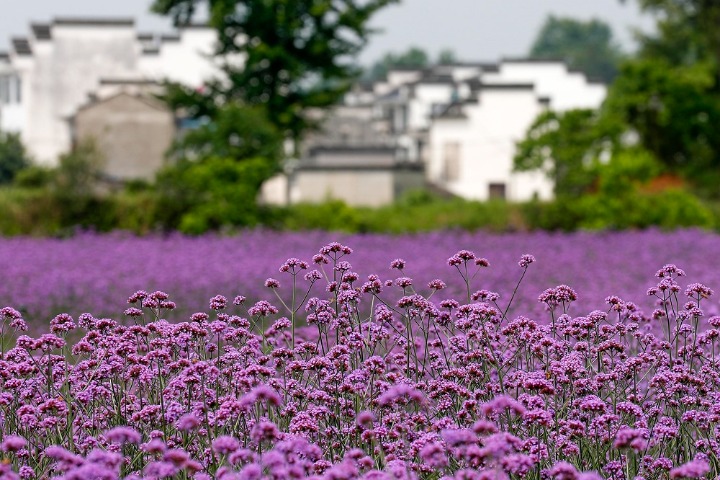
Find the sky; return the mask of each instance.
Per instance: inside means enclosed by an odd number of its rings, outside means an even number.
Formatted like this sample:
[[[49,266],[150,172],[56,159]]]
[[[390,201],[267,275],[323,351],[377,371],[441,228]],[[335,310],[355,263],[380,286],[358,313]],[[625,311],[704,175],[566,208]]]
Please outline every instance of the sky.
[[[611,25],[618,41],[626,51],[635,48],[631,29],[649,30],[653,22],[651,18],[640,13],[634,0],[553,0],[402,0],[399,4],[388,7],[377,14],[371,24],[382,31],[374,36],[360,57],[360,62],[367,65],[389,51],[402,51],[412,46],[421,47],[433,55],[443,49],[452,49],[462,61],[495,61],[503,57],[516,57],[526,55],[539,29],[549,14],[585,19],[600,18]],[[112,16],[135,17],[140,31],[171,31],[169,20],[148,13],[151,0],[123,0],[119,2],[108,0],[0,0],[0,50],[7,50],[11,36],[22,36],[28,34],[30,22],[46,22],[57,16]]]

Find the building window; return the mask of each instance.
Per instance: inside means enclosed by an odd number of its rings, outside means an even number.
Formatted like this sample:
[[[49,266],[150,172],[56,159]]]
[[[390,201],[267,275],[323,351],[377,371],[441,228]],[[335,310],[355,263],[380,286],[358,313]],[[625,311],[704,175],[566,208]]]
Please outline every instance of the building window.
[[[0,76],[0,104],[5,104],[9,103],[9,76]]]
[[[506,199],[506,185],[503,183],[489,183],[489,200],[502,200]]]
[[[6,104],[20,103],[22,99],[21,92],[22,87],[21,78],[17,75],[4,75],[0,77],[0,104]]]
[[[20,76],[15,76],[15,99],[16,103],[20,104],[22,101],[22,81]]]
[[[460,146],[459,142],[446,142],[443,146],[443,164],[442,179],[445,181],[456,181],[460,179]]]

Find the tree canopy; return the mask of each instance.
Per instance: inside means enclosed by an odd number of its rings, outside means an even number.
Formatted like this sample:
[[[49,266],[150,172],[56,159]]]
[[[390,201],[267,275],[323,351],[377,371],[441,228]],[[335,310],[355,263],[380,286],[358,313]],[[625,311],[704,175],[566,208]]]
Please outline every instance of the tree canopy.
[[[18,135],[14,134],[0,132],[0,185],[4,184],[11,183],[17,174],[19,172],[30,165],[25,149]]]
[[[637,0],[643,10],[656,14],[657,27],[653,33],[639,34],[639,51],[621,61],[617,76],[609,88],[607,99],[599,111],[588,117],[578,112],[552,113],[540,118],[529,130],[526,139],[520,143],[515,162],[517,170],[541,169],[536,152],[552,152],[552,158],[556,165],[545,172],[556,180],[556,194],[575,192],[587,185],[587,175],[599,175],[584,169],[586,159],[593,157],[594,142],[587,143],[588,133],[593,125],[614,126],[616,139],[633,138],[637,141],[630,145],[616,140],[606,156],[626,155],[629,150],[645,157],[652,156],[667,174],[676,176],[692,185],[693,192],[709,197],[720,197],[720,140],[715,127],[720,120],[720,3],[713,0]],[[577,188],[569,188],[558,171],[585,172],[585,176],[564,178],[578,180]],[[552,115],[556,115],[553,132],[537,133]],[[571,123],[572,118],[594,119],[588,124]],[[601,138],[602,132],[591,133]]]
[[[385,77],[390,69],[395,68],[421,68],[428,67],[435,63],[442,65],[447,65],[457,63],[458,59],[454,50],[447,48],[443,49],[438,53],[437,57],[434,61],[430,54],[425,50],[417,46],[413,46],[402,52],[388,52],[382,58],[378,60],[368,69],[364,72],[364,80],[369,81],[376,81]]]
[[[570,18],[555,17],[551,15],[546,20],[531,48],[530,53],[530,58],[549,58],[565,60],[570,68],[580,70],[590,77],[609,83],[616,77],[618,63],[622,56],[621,50],[614,41],[612,31],[609,25],[599,20],[582,21]]]
[[[363,47],[372,31],[368,22],[377,11],[396,0],[155,0],[152,9],[157,13],[171,16],[177,25],[187,24],[194,21],[199,5],[208,6],[210,24],[220,34],[216,54],[226,59],[223,67],[226,78],[210,82],[203,93],[188,94],[189,108],[206,96],[205,102],[200,102],[210,115],[216,106],[235,101],[245,105],[266,107],[269,120],[282,132],[297,140],[315,124],[308,111],[315,108],[324,108],[336,103],[349,88],[359,72],[355,64],[355,57]]]

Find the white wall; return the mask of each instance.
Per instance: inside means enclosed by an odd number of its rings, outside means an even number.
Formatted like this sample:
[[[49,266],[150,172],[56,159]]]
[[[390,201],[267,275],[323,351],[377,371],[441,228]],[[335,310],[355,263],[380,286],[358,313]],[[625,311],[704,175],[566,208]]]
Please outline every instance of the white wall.
[[[139,70],[144,78],[156,80],[169,80],[195,87],[202,85],[204,81],[214,77],[218,72],[211,57],[213,53],[217,35],[213,29],[192,27],[180,30],[180,41],[165,41],[160,44],[160,52],[156,55],[141,55],[139,59]]]
[[[328,171],[323,170],[311,171],[296,171],[291,193],[291,203],[297,203],[301,202],[318,203],[331,199],[341,200],[352,206],[361,206],[378,207],[389,204],[395,199],[393,171],[380,170],[348,171],[344,170]]]
[[[59,155],[69,150],[71,146],[71,135],[68,121],[78,108],[88,102],[88,96],[97,88],[101,77],[126,78],[136,74],[135,29],[130,25],[109,26],[77,25],[58,24],[52,26],[52,39],[33,42],[32,65],[25,80],[29,84],[30,94],[24,103],[27,116],[33,120],[26,124],[23,134],[24,142],[37,161],[46,164],[55,164]]]
[[[478,102],[465,104],[466,119],[437,119],[430,131],[430,161],[427,172],[429,179],[455,194],[468,199],[487,200],[489,196],[489,183],[505,183],[506,199],[514,201],[528,200],[535,195],[548,199],[552,194],[552,184],[542,176],[512,174],[512,161],[515,151],[515,143],[524,137],[526,130],[543,108],[533,89],[489,89],[480,91]],[[445,159],[445,144],[456,141],[459,145],[459,175],[457,180],[449,181],[443,178]]]
[[[408,110],[408,128],[416,130],[430,127],[432,108],[433,104],[446,104],[450,103],[455,88],[453,84],[433,83],[420,83],[415,86],[414,90],[414,94],[409,101]]]
[[[159,55],[142,55],[142,42],[138,40],[135,28],[131,23],[105,24],[55,22],[50,25],[51,38],[39,40],[29,36],[32,55],[17,55],[12,52],[8,68],[18,73],[22,78],[23,91],[21,104],[0,107],[0,129],[20,132],[28,150],[39,164],[54,165],[61,154],[70,150],[72,141],[69,121],[78,109],[89,102],[91,94],[102,94],[108,89],[101,85],[101,79],[122,80],[171,80],[195,87],[200,86],[206,78],[216,75],[219,71],[208,56],[213,52],[216,35],[212,29],[192,27],[180,30],[178,41],[162,42]]]
[[[22,105],[26,88],[22,81],[21,73],[17,71],[8,63],[0,60],[0,131],[15,133],[21,133],[25,123],[25,117]],[[18,100],[18,92],[20,95],[20,103]]]
[[[482,80],[487,83],[533,83],[538,95],[542,97],[549,97],[551,101],[551,108],[560,111],[576,108],[598,108],[604,100],[607,89],[605,85],[597,83],[590,83],[582,73],[570,72],[564,64],[559,62],[541,62],[505,61],[499,65],[499,72],[483,74]]]

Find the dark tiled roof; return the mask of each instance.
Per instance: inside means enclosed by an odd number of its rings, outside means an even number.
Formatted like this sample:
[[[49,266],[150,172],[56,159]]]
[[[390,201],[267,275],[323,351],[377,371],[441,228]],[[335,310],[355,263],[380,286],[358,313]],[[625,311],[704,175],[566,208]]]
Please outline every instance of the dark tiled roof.
[[[138,33],[137,35],[137,39],[143,41],[150,41],[154,39],[155,37],[155,35],[151,33]]]
[[[58,17],[53,20],[53,25],[75,25],[98,26],[134,26],[135,22],[133,18],[103,18],[81,17]]]
[[[0,51],[0,61],[8,61],[9,59],[9,53],[4,51]]]
[[[146,48],[142,50],[142,55],[159,55],[160,53],[160,49],[156,47],[152,47],[150,48]]]
[[[467,81],[467,85],[474,91],[485,90],[533,90],[536,86],[532,83],[483,83],[480,79],[475,78]]]
[[[180,40],[180,35],[174,34],[164,34],[160,36],[161,43],[162,42],[179,42]]]
[[[369,171],[378,172],[376,171],[394,172],[399,171],[422,172],[424,169],[424,165],[419,162],[415,163],[403,162],[404,163],[396,162],[388,165],[369,165],[357,164],[351,165],[347,164],[339,165],[324,165],[307,164],[301,163],[296,170],[300,171],[341,171],[348,172]]]
[[[322,153],[374,153],[378,154],[383,153],[392,153],[396,151],[398,147],[385,145],[346,145],[321,145],[310,148],[309,152],[310,156]]]
[[[392,66],[388,68],[388,72],[398,71],[401,72],[413,72],[418,71],[418,72],[427,70],[427,67],[421,66],[403,66],[395,65],[397,66]]]
[[[449,105],[442,111],[437,115],[433,118],[454,119],[461,119],[468,118],[464,112],[463,107],[463,102],[454,102]]]
[[[32,50],[30,44],[27,38],[21,37],[16,37],[11,39],[13,48],[18,55],[32,55]]]
[[[479,87],[480,90],[533,90],[536,86],[532,83],[509,83],[505,84],[503,83],[493,84],[489,84],[481,83]]]
[[[176,28],[180,30],[185,29],[210,29],[213,27],[206,23],[190,23],[186,24],[176,25]]]
[[[509,57],[506,57],[501,60],[501,63],[562,63],[566,63],[563,59],[555,57],[537,58],[510,57]]]
[[[455,83],[453,76],[448,74],[438,74],[430,72],[426,72],[421,78],[416,81],[411,83],[416,85],[419,84],[451,84]]]
[[[105,78],[100,78],[100,85],[147,85],[160,84],[156,80],[142,79],[127,79]]]
[[[31,25],[31,29],[35,38],[38,40],[47,40],[51,39],[51,27],[49,24],[45,24],[33,23]]]

